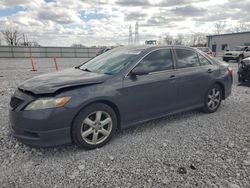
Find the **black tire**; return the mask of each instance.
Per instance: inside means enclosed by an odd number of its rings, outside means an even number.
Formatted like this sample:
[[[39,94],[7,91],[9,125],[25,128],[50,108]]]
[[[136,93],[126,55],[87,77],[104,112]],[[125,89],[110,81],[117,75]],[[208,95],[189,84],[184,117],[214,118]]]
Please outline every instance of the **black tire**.
[[[239,83],[243,83],[246,82],[246,78],[245,80],[241,75],[238,75],[238,81]]]
[[[223,57],[223,61],[228,62],[228,60],[224,58]]]
[[[105,104],[101,103],[94,103],[90,105],[81,110],[79,114],[76,117],[73,122],[72,129],[72,138],[74,143],[81,148],[89,149],[93,149],[98,148],[103,146],[108,142],[109,142],[112,137],[115,133],[117,128],[117,119],[116,114],[113,109],[109,106]],[[91,119],[91,116],[95,116],[95,119],[97,118],[96,112],[101,112],[110,116],[107,117],[111,118],[111,126],[109,135],[105,138],[102,142],[94,144],[90,144],[87,140],[90,139],[89,142],[93,141],[94,133],[97,130],[87,124],[84,123],[86,119],[87,118]],[[85,137],[83,138],[82,134],[93,128],[94,132],[90,133],[89,136],[90,138]],[[84,130],[84,125],[90,127],[86,130]],[[100,118],[100,120],[103,116],[103,113]],[[96,122],[96,120],[93,120],[93,122]],[[99,134],[101,133],[97,133],[97,135]],[[92,133],[92,137],[91,139],[91,135]]]
[[[206,94],[204,99],[204,103],[203,112],[206,113],[213,113],[217,111],[220,106],[222,99],[222,90],[221,86],[217,85],[219,84],[215,84],[209,88]],[[219,98],[215,97],[214,96],[213,101],[216,105],[212,108],[212,107],[210,103],[211,93],[212,95],[213,90],[218,91],[219,93]],[[219,102],[215,102],[215,100],[217,101]]]
[[[240,63],[244,57],[242,56],[244,55],[240,55],[237,60],[238,63]]]
[[[238,81],[239,83],[243,81],[241,76],[242,75],[238,74]]]

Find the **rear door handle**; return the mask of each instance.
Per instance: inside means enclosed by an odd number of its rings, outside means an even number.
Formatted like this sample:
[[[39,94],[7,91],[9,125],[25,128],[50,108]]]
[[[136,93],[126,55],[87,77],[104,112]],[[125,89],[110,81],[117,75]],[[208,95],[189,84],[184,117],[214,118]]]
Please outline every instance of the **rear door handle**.
[[[176,78],[176,76],[175,75],[171,75],[169,78],[169,80],[175,80]]]
[[[211,73],[215,70],[210,69],[207,70],[208,73]]]

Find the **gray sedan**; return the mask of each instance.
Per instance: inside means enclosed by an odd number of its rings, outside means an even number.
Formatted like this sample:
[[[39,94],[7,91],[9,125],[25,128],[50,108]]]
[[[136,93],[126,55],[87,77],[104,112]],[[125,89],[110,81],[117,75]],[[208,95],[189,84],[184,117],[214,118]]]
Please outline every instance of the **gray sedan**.
[[[58,72],[38,76],[28,80],[21,84],[11,98],[10,107],[10,113],[11,131],[14,137],[26,144],[37,147],[46,147],[74,143],[81,147],[91,149],[103,146],[111,139],[117,129],[126,128],[142,122],[172,114],[193,109],[201,109],[206,113],[213,113],[219,108],[221,101],[226,99],[231,94],[232,80],[232,70],[228,65],[213,58],[198,50],[192,48],[176,46],[142,46],[138,47],[122,47],[111,50],[79,66]]]

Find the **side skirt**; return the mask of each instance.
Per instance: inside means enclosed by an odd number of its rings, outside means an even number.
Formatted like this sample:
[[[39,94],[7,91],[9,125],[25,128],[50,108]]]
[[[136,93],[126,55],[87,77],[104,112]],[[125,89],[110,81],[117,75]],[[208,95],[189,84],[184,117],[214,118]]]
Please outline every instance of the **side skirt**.
[[[202,105],[196,105],[178,110],[171,112],[155,116],[154,117],[141,120],[137,121],[129,122],[122,122],[121,125],[121,129],[125,129],[139,124],[150,121],[152,120],[161,118],[166,117],[166,116],[175,114],[188,111],[196,109],[201,108],[203,107],[203,103]]]

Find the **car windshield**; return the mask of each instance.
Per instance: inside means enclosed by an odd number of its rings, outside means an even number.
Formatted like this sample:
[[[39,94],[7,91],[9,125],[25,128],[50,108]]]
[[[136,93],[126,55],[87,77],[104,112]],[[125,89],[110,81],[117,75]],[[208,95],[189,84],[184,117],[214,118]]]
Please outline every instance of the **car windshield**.
[[[130,50],[122,48],[116,48],[105,53],[90,60],[84,64],[79,67],[79,69],[86,71],[92,72],[112,75],[117,73],[122,70],[122,69],[133,61],[141,52],[142,51],[134,50]]]
[[[243,51],[245,49],[242,47],[236,47],[231,50],[233,51]]]

